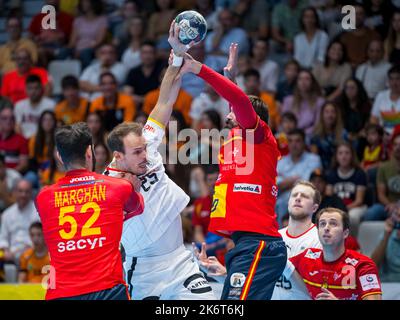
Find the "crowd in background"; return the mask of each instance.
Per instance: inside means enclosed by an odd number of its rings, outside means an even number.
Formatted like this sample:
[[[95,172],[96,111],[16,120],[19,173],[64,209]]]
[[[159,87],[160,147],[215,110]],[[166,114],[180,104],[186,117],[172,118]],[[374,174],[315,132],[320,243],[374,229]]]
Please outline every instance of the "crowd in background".
[[[268,105],[271,128],[276,137],[282,157],[278,163],[278,195],[276,209],[279,225],[287,223],[287,204],[290,191],[297,179],[311,180],[323,194],[322,207],[334,206],[349,212],[351,223],[351,234],[356,242],[360,225],[364,221],[382,221],[382,237],[372,255],[382,272],[382,281],[400,281],[400,67],[400,0],[368,0],[351,3],[355,9],[355,29],[343,29],[341,8],[350,1],[320,0],[103,0],[48,0],[42,3],[53,5],[57,10],[55,30],[42,28],[43,13],[32,16],[24,29],[24,1],[0,1],[0,11],[3,15],[6,42],[0,46],[0,206],[1,218],[0,241],[0,261],[17,263],[21,282],[40,281],[41,266],[48,264],[48,256],[33,200],[36,193],[44,186],[52,184],[64,175],[64,168],[55,159],[54,132],[57,126],[83,121],[87,122],[93,135],[97,162],[95,171],[101,173],[112,158],[105,142],[106,133],[123,121],[136,121],[144,124],[157,100],[170,49],[167,40],[170,23],[179,12],[188,9],[197,10],[207,19],[208,31],[206,39],[188,51],[194,58],[220,72],[226,65],[231,42],[239,43],[239,51],[237,84],[248,94],[259,96]],[[165,163],[167,173],[193,199],[183,213],[186,242],[207,242],[208,253],[215,255],[223,262],[223,256],[232,243],[207,232],[214,184],[218,176],[218,163],[211,158],[208,164],[198,164],[203,154],[216,148],[212,139],[199,139],[198,147],[190,153],[190,165]],[[223,129],[229,109],[229,104],[194,74],[186,74],[182,80],[182,86],[175,105],[171,120],[177,122],[178,129]],[[78,64],[78,71],[64,72],[70,62]],[[56,80],[59,70],[64,70],[63,78]],[[53,69],[54,64],[64,65],[64,69]]]

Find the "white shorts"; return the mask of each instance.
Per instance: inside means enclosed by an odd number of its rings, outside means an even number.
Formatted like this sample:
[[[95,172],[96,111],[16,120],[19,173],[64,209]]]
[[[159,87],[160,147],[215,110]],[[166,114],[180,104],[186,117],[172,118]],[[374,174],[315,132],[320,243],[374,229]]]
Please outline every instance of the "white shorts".
[[[165,255],[152,257],[140,258],[126,256],[124,264],[125,274],[131,297],[134,300],[151,300],[212,300],[216,299],[210,286],[194,259],[193,254],[182,245],[175,250]]]

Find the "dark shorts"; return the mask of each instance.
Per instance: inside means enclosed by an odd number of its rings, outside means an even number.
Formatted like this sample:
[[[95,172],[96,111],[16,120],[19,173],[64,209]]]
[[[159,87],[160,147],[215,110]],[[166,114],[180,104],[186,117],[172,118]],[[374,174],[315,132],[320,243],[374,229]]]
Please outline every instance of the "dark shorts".
[[[232,237],[235,243],[235,248],[228,252],[225,258],[227,270],[227,277],[225,281],[221,299],[224,300],[270,300],[274,289],[275,283],[283,273],[287,260],[287,250],[285,244],[281,238],[271,237],[259,234],[246,232],[236,232]]]
[[[99,291],[91,293],[75,296],[56,299],[57,300],[130,300],[130,298],[127,290],[127,286],[123,284],[119,284],[109,289]]]

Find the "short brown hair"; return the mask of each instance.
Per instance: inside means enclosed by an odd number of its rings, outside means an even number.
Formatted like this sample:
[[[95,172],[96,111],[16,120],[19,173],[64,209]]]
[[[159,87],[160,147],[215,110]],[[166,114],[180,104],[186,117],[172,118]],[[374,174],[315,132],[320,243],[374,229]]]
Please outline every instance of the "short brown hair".
[[[107,138],[107,144],[109,148],[112,152],[116,151],[124,153],[125,152],[123,142],[123,138],[127,136],[128,134],[132,133],[136,135],[137,136],[141,136],[142,134],[143,127],[141,124],[134,122],[124,122],[115,127],[109,134]]]
[[[253,95],[249,95],[248,97],[256,113],[260,118],[262,120],[267,124],[268,124],[269,120],[269,112],[268,107],[261,98],[258,97]]]
[[[298,185],[303,185],[309,187],[314,190],[314,194],[313,201],[314,199],[314,204],[316,204],[320,205],[321,201],[321,195],[319,191],[315,186],[314,184],[308,181],[304,180],[300,180],[296,182],[293,187],[292,190]]]
[[[343,228],[343,230],[351,228],[350,227],[350,222],[349,215],[348,213],[337,208],[329,207],[322,209],[316,214],[316,223],[317,229],[319,226],[319,221],[321,217],[324,213],[330,213],[335,212],[339,213],[342,218]]]

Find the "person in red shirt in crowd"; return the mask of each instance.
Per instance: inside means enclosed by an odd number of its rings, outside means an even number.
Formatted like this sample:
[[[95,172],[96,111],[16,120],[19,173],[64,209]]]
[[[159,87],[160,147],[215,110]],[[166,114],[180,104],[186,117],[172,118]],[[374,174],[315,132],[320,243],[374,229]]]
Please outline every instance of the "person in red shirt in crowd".
[[[43,30],[42,21],[45,21],[47,13],[39,13],[33,17],[28,29],[31,37],[39,47],[39,53],[42,64],[47,66],[48,59],[51,58],[62,59],[63,49],[68,43],[72,30],[74,17],[69,14],[59,10],[59,0],[47,0],[45,5],[50,5],[54,7],[56,12],[56,20],[55,29],[49,28]]]
[[[30,75],[36,75],[40,77],[44,90],[45,95],[48,96],[51,94],[51,85],[48,72],[43,68],[33,66],[31,55],[29,51],[25,48],[21,48],[16,51],[15,56],[16,63],[17,65],[17,69],[4,74],[2,81],[1,95],[9,98],[14,104],[19,101],[23,99],[27,98],[26,89],[26,78]]]
[[[282,157],[283,157],[289,154],[288,134],[293,130],[297,128],[297,119],[294,113],[290,112],[286,112],[282,114],[281,118],[281,122],[280,129],[275,135],[276,141],[277,139],[278,146],[281,156]]]
[[[227,275],[221,298],[222,300],[271,299],[275,284],[285,268],[287,257],[286,247],[278,230],[275,207],[278,190],[276,185],[277,171],[277,162],[280,155],[276,140],[268,125],[268,108],[260,98],[253,96],[248,96],[233,82],[194,59],[185,52],[189,49],[178,41],[179,26],[173,21],[171,24],[169,41],[175,54],[184,57],[184,63],[180,71],[181,75],[190,72],[201,78],[211,86],[218,94],[229,102],[232,112],[228,114],[229,135],[220,149],[219,159],[220,175],[216,183],[210,218],[209,231],[232,239],[236,246],[226,256]],[[226,73],[235,76],[238,48],[237,44],[231,44]]]
[[[120,246],[123,225],[123,221],[143,212],[144,207],[143,198],[138,191],[140,187],[140,180],[135,176],[125,173],[124,180],[106,176],[93,172],[95,165],[95,159],[91,133],[86,123],[80,122],[70,126],[65,126],[58,128],[55,134],[55,141],[57,149],[57,158],[64,166],[67,171],[66,176],[53,185],[43,188],[36,199],[36,205],[42,222],[45,241],[48,248],[51,260],[50,279],[45,299],[90,300],[128,300],[129,296],[123,276],[122,261]]]
[[[15,117],[12,105],[4,105],[0,107],[0,153],[4,155],[5,160],[5,164],[7,168],[15,169],[21,173],[24,173],[28,167],[29,161],[29,154],[28,141],[21,135],[15,132]]]
[[[368,257],[357,252],[345,248],[345,240],[349,234],[349,229],[350,225],[348,213],[335,208],[325,208],[318,212],[316,218],[316,223],[318,230],[319,238],[322,245],[322,249],[307,249],[298,255],[290,258],[284,273],[286,277],[293,279],[298,283],[304,286],[304,282],[311,297],[317,300],[381,300],[382,296],[382,290],[377,267],[373,261]]]

